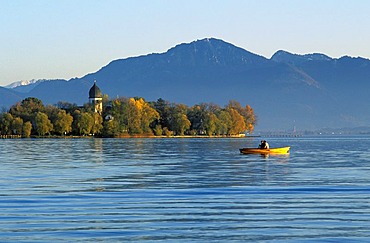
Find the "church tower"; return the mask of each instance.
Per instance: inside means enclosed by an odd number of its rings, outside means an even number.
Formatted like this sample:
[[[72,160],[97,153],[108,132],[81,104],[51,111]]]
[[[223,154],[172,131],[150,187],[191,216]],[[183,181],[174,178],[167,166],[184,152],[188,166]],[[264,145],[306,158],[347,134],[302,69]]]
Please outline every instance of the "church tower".
[[[102,114],[103,107],[102,102],[102,94],[100,88],[96,85],[96,81],[94,81],[94,85],[91,88],[89,92],[89,100],[90,104],[92,104],[94,108],[94,112],[101,114]]]

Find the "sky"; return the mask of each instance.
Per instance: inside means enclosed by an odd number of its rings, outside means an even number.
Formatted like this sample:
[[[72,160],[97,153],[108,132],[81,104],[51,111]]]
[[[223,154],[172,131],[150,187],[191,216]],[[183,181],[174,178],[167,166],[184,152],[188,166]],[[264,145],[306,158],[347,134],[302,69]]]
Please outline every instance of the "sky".
[[[17,81],[36,79],[69,79],[95,72],[113,60],[155,53],[161,53],[181,43],[187,43],[200,39],[213,37],[221,39],[254,53],[269,58],[278,50],[285,50],[295,54],[322,53],[334,58],[346,56],[370,58],[370,1],[363,0],[185,0],[41,0],[0,0],[0,87]]]

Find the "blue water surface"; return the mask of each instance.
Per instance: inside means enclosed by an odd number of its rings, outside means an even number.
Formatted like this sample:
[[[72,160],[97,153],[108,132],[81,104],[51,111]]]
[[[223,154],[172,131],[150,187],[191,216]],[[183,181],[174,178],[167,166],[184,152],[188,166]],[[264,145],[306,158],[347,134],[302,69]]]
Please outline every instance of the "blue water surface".
[[[159,241],[176,242],[364,242],[370,242],[370,138],[365,136],[329,136],[324,137],[268,138],[271,147],[291,145],[291,155],[285,156],[241,155],[238,149],[242,147],[256,147],[261,138],[221,138],[211,139],[203,138],[175,139],[171,138],[149,139],[10,139],[0,140],[0,242],[124,242],[128,241],[155,242]]]

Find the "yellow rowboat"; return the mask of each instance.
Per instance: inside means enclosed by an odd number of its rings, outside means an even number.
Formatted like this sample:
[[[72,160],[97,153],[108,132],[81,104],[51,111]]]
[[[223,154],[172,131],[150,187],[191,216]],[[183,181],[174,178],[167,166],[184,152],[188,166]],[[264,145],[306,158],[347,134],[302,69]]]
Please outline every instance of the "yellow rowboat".
[[[290,148],[288,145],[287,147],[273,148],[268,149],[250,148],[243,148],[239,149],[241,154],[289,154],[290,150]]]

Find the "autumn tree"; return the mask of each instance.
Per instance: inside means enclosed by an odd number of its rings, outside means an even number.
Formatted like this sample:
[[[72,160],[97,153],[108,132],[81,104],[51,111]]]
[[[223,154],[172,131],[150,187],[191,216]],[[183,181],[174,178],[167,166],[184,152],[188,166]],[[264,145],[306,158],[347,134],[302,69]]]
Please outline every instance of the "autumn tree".
[[[128,100],[127,113],[127,127],[130,134],[140,134],[143,132],[141,126],[141,112],[140,110],[141,102],[137,101],[133,98],[131,98]]]
[[[141,127],[143,132],[147,134],[152,134],[153,132],[151,128],[151,124],[155,121],[159,119],[160,117],[159,113],[152,107],[147,103],[145,101],[142,105],[141,114]]]
[[[226,108],[229,109],[233,109],[237,111],[243,118],[244,119],[245,127],[243,131],[253,132],[255,124],[256,124],[256,118],[254,112],[254,110],[248,105],[245,106],[247,107],[242,107],[240,103],[234,100],[231,100],[227,106]]]
[[[190,134],[225,135],[231,135],[246,132],[244,131],[253,132],[256,121],[254,111],[249,105],[242,107],[239,102],[232,100],[223,108],[211,103],[203,103],[195,105],[190,108],[183,104],[170,103],[160,98],[155,102],[147,102],[142,98],[138,97],[132,98],[119,98],[109,101],[107,95],[105,98],[103,116],[99,114],[92,112],[91,104],[86,104],[82,107],[65,102],[59,102],[58,107],[49,105],[44,106],[41,100],[32,97],[27,98],[11,107],[8,112],[3,111],[0,115],[0,132],[3,134],[21,134],[26,137],[30,136],[31,131],[42,136],[54,132],[59,135],[69,133],[81,135],[94,134],[101,134],[104,136],[117,136],[127,132],[130,134],[151,134],[172,136],[173,134],[178,135]]]
[[[154,135],[159,136],[163,135],[163,130],[161,125],[160,124],[156,124],[153,130],[154,134]]]
[[[247,126],[247,130],[249,133],[253,133],[254,129],[255,126],[257,121],[256,117],[254,113],[254,109],[251,106],[247,105],[246,104],[245,111],[245,112],[243,116],[245,120]]]
[[[94,134],[100,134],[103,128],[103,120],[102,116],[98,113],[93,113],[92,116],[94,121],[91,131]]]
[[[30,137],[32,130],[32,125],[30,121],[26,121],[28,122],[23,123],[22,132],[22,136],[25,137]]]
[[[154,121],[159,119],[160,117],[159,113],[152,107],[142,98],[131,98],[126,102],[127,108],[125,109],[127,120],[127,128],[130,134],[140,134],[144,133],[148,134],[152,134],[153,132],[151,128],[151,125]]]
[[[231,135],[237,135],[235,134],[243,133],[246,129],[246,125],[244,119],[242,115],[240,115],[238,111],[232,108],[228,108],[227,110],[230,115],[231,119],[231,123],[232,125],[228,131],[228,134]]]

